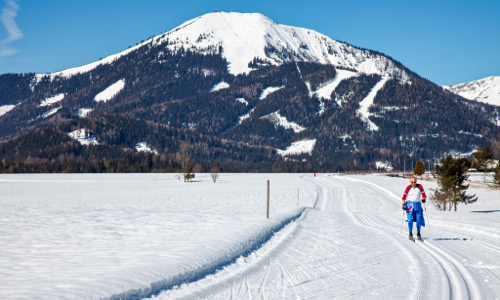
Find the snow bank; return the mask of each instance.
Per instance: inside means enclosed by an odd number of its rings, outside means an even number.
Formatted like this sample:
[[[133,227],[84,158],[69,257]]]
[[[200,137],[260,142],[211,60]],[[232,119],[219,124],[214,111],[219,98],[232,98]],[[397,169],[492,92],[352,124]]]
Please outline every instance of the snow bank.
[[[125,85],[125,79],[121,79],[116,82],[95,96],[94,99],[97,102],[106,102],[110,100],[115,96],[123,89]]]

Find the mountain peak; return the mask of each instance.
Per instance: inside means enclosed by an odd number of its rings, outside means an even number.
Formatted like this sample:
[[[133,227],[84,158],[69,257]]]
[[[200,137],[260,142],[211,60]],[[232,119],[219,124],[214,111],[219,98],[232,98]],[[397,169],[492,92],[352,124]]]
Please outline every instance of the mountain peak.
[[[500,76],[492,76],[486,78],[475,81],[467,82],[448,86],[444,86],[444,88],[467,99],[472,100],[476,100],[485,103],[493,105],[500,106]]]
[[[408,75],[406,71],[397,67],[393,60],[381,54],[366,50],[359,49],[349,44],[338,42],[313,30],[279,24],[259,13],[214,12],[206,14],[186,22],[174,29],[155,39],[155,43],[163,43],[168,41],[168,47],[172,49],[182,48],[203,53],[213,53],[214,49],[222,48],[222,54],[228,62],[228,72],[234,75],[251,72],[253,70],[248,64],[257,59],[261,65],[279,65],[287,62],[300,61],[328,64],[340,67],[354,69],[361,73],[387,75],[407,79]]]
[[[289,62],[302,61],[333,65],[337,67],[352,69],[364,74],[376,74],[399,78],[406,81],[409,77],[408,72],[387,56],[372,51],[360,49],[348,44],[336,41],[313,30],[279,24],[259,13],[217,12],[212,12],[188,21],[165,33],[150,39],[136,46],[88,65],[51,74],[51,76],[58,76],[69,77],[79,73],[85,73],[100,65],[109,64],[119,58],[148,44],[165,46],[169,50],[176,51],[182,49],[203,54],[221,54],[228,63],[228,72],[234,75],[247,74],[256,68],[255,64],[251,67],[251,63],[257,61],[259,66],[276,66]],[[38,77],[47,75],[43,74]]]

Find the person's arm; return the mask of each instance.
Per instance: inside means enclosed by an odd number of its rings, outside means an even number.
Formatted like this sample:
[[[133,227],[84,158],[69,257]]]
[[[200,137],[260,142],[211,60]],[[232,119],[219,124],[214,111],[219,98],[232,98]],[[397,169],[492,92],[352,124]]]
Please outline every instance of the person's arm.
[[[405,190],[405,191],[402,198],[402,209],[405,210],[406,210],[406,200],[409,190],[411,187],[411,185],[409,185]]]
[[[421,192],[422,199],[422,203],[425,203],[426,202],[426,198],[427,198],[426,194],[422,185],[419,184],[418,186]]]

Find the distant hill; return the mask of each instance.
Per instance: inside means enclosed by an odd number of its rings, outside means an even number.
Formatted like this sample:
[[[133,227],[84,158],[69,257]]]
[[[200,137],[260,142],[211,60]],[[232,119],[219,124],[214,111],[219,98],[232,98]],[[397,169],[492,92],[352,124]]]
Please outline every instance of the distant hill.
[[[500,106],[500,76],[494,76],[486,78],[480,80],[469,82],[448,86],[444,86],[444,88],[469,100],[474,100],[485,103],[497,106]]]

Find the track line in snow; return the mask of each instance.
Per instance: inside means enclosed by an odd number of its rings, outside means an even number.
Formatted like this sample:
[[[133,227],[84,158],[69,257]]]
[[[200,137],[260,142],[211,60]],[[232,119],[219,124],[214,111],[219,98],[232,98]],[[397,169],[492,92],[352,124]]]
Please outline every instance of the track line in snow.
[[[417,241],[415,244],[425,249],[433,258],[437,260],[445,273],[449,287],[449,297],[452,299],[481,299],[481,294],[479,293],[479,289],[476,282],[468,271],[454,258],[442,250],[435,246],[430,242],[421,243]],[[376,222],[365,214],[358,214],[369,227],[380,227],[380,224]],[[396,229],[386,226],[382,226],[390,230],[396,232]],[[421,284],[421,289],[423,289],[425,285]]]
[[[183,298],[188,299],[206,298],[251,299],[273,299],[277,298],[298,299],[360,298],[367,299],[390,298],[423,299],[433,298],[448,299],[480,299],[485,296],[484,287],[477,282],[478,274],[460,261],[464,256],[448,254],[445,245],[450,247],[451,243],[442,243],[429,240],[412,243],[401,232],[400,210],[395,210],[401,200],[393,193],[375,184],[357,179],[320,176],[308,179],[315,183],[317,194],[314,209],[306,209],[302,216],[285,229],[287,233],[278,232],[282,240],[278,243],[271,241],[254,251],[255,258],[243,259],[244,265],[233,264],[220,271],[205,278],[162,293],[157,299]],[[489,269],[484,270],[495,285],[500,277]],[[487,247],[494,253],[495,245],[486,243]]]
[[[416,274],[413,272],[408,272],[414,278],[409,282],[417,282],[417,285],[412,287],[411,291],[408,296],[408,299],[424,299],[423,291],[425,290],[425,280],[427,276],[425,269],[412,258],[418,256],[417,251],[405,240],[401,240],[399,239],[382,228],[381,228],[380,224],[376,222],[370,217],[365,213],[357,213],[353,214],[353,218],[359,225],[364,226],[369,230],[374,230],[379,232],[383,234],[400,248],[405,254],[408,259],[407,261],[411,264],[408,270],[416,270]],[[389,226],[382,226],[386,228]]]
[[[482,295],[474,276],[456,259],[435,245],[431,242],[427,242],[423,244],[417,242],[417,245],[421,247],[436,260],[444,272],[446,276],[449,288],[449,296],[455,299],[469,298],[476,299],[481,299]],[[358,213],[354,216],[360,220],[358,221],[370,228],[378,228],[386,233],[391,232],[397,232],[396,226],[392,225],[384,224],[380,221],[382,217],[372,214]],[[391,196],[395,201],[397,196],[383,188],[371,183],[365,182],[348,178],[347,180],[363,184],[364,183],[383,191],[387,195]],[[418,292],[423,290],[424,284],[420,281],[420,288],[417,289],[417,293],[412,294],[412,298],[421,298],[424,294]],[[423,258],[420,252],[418,256]],[[393,222],[396,220],[392,217]],[[402,248],[408,249],[406,246]]]
[[[110,297],[109,299],[118,299],[123,300],[145,298],[152,297],[171,289],[191,282],[195,282],[212,275],[215,274],[226,267],[238,263],[238,258],[247,257],[257,250],[261,248],[271,240],[278,234],[278,238],[286,239],[288,231],[283,229],[293,227],[294,222],[302,217],[306,210],[304,208],[296,215],[282,221],[274,226],[270,227],[267,231],[263,232],[252,241],[249,241],[248,245],[238,253],[234,253],[230,256],[223,258],[218,261],[212,261],[201,267],[197,270],[184,274],[180,274],[172,278],[152,283],[147,287],[127,291]]]
[[[423,243],[419,245],[419,246],[425,249],[429,252],[435,257],[439,260],[444,263],[446,267],[450,272],[454,284],[453,287],[454,294],[452,295],[454,299],[482,299],[478,286],[475,280],[472,276],[469,271],[467,271],[463,265],[453,257],[432,243]]]

